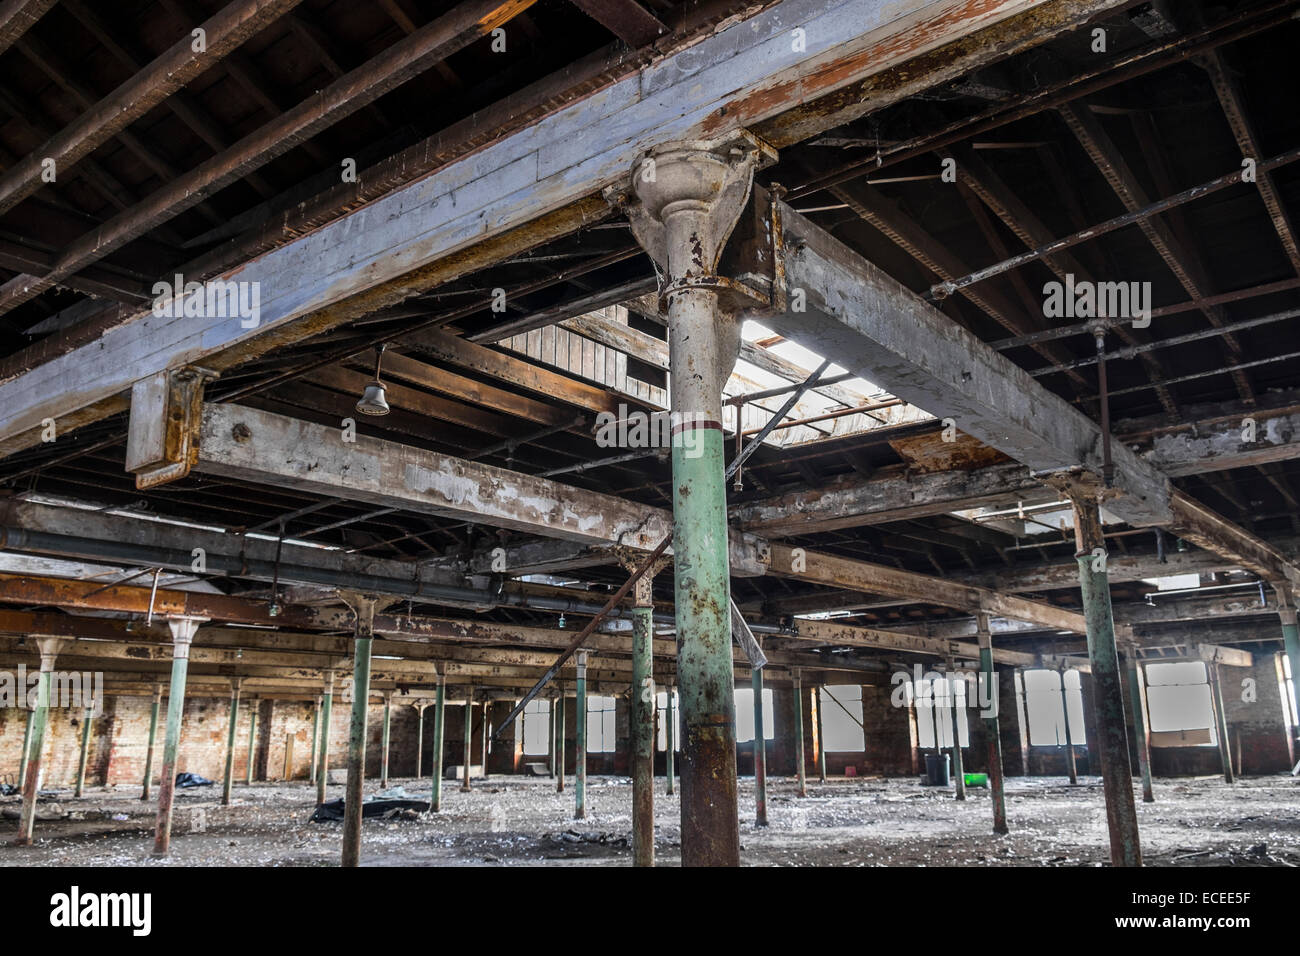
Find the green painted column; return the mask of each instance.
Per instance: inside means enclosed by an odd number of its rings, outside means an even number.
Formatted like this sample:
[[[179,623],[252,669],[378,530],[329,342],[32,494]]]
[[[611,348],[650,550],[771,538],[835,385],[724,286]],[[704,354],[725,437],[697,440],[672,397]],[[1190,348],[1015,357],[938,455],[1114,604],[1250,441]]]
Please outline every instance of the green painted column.
[[[439,674],[437,680],[435,707],[433,752],[432,757],[432,783],[430,812],[440,812],[441,802],[444,755],[444,730],[446,689],[444,675]]]
[[[235,746],[237,731],[237,723],[241,683],[239,679],[232,679],[231,686],[230,705],[221,803],[224,807],[230,805],[232,797],[234,764],[235,760]]]
[[[30,751],[34,707],[26,706],[26,713],[24,735],[19,764],[19,776],[18,787],[21,792],[25,784],[28,755]]]
[[[383,698],[384,702],[381,745],[382,749],[381,760],[381,788],[387,788],[388,784],[390,737],[391,711],[391,694],[385,693]]]
[[[948,690],[952,735],[952,756],[955,799],[963,802],[966,798],[966,791],[964,779],[964,770],[962,749],[959,734],[959,719],[957,697],[957,680],[951,676],[954,667],[950,661],[949,668]]]
[[[461,792],[472,792],[471,772],[472,762],[473,714],[472,689],[466,688],[467,697],[464,710],[463,755]]]
[[[1008,832],[1005,797],[1003,764],[999,722],[999,713],[1002,703],[999,699],[997,676],[994,670],[991,643],[991,633],[987,614],[979,612],[976,617],[982,688],[979,704],[984,715],[987,744],[987,758],[993,810],[993,833],[1001,836]]]
[[[768,826],[766,782],[766,739],[762,704],[764,684],[762,668],[754,667],[751,671],[751,684],[753,697],[754,745],[753,751],[754,761],[756,812],[755,822],[758,827]]]
[[[310,784],[315,785],[317,777],[319,752],[318,754],[321,720],[322,698],[318,696],[315,701],[311,752],[309,778]]]
[[[1069,715],[1068,700],[1065,687],[1065,671],[1063,667],[1059,673],[1065,738],[1067,774],[1071,785],[1077,785],[1078,780],[1077,769],[1077,759],[1073,742]]]
[[[557,792],[564,792],[565,767],[566,731],[565,725],[566,715],[566,703],[562,684],[557,683],[558,692],[557,701],[558,708],[557,721]]]
[[[797,797],[807,797],[806,780],[806,761],[804,727],[804,708],[805,698],[803,690],[801,673],[800,669],[794,669],[795,719],[796,751]]]
[[[1134,648],[1129,648],[1124,654],[1132,706],[1132,723],[1136,741],[1140,772],[1142,779],[1144,802],[1154,802],[1153,786],[1150,762],[1150,736],[1147,726],[1146,715],[1147,711],[1146,698],[1139,662]]]
[[[548,709],[548,763],[550,776],[554,778],[556,774],[556,707],[554,698],[550,698]]]
[[[373,598],[353,592],[339,592],[355,613],[352,702],[349,741],[341,866],[354,867],[359,865],[362,837],[362,813],[373,636],[373,620],[376,602]]]
[[[92,708],[86,708],[83,714],[83,722],[77,779],[75,789],[74,796],[79,798],[83,795],[92,725],[94,720]]]
[[[153,763],[160,711],[161,695],[162,695],[161,686],[155,686],[152,697],[150,724],[148,736],[141,800],[146,801],[150,799],[153,773]]]
[[[423,704],[413,705],[417,711],[417,763],[415,776],[417,780],[422,778],[423,748],[424,725],[423,716],[424,711],[427,705]]]
[[[259,706],[257,697],[252,697],[249,703],[249,728],[248,751],[246,766],[246,786],[251,786],[254,779],[254,774],[256,759],[256,734],[258,719],[258,712]]]
[[[585,819],[586,815],[587,725],[588,727],[586,684],[587,654],[586,650],[579,650],[576,655],[576,732],[575,775],[575,819]]]
[[[652,576],[648,573],[636,582],[633,615],[632,656],[632,687],[630,715],[631,742],[633,866],[654,866],[654,721],[656,702],[653,666]]]
[[[332,703],[335,675],[331,668],[324,671],[324,685],[322,697],[322,708],[320,720],[321,727],[318,750],[316,785],[318,805],[325,802],[328,776],[331,728]]]
[[[190,646],[200,621],[194,618],[168,618],[173,644],[173,663],[168,695],[167,719],[155,836],[154,855],[166,855],[169,850],[171,824],[179,746],[181,736]]]
[[[57,654],[63,642],[60,638],[40,637],[37,641],[40,652],[40,668],[35,701],[30,713],[30,738],[26,755],[23,781],[19,831],[14,843],[19,846],[32,845],[37,796],[41,780],[41,766],[49,711],[51,703],[52,675]]]
[[[1297,618],[1297,611],[1293,597],[1289,591],[1279,589],[1277,592],[1285,652],[1289,661],[1293,684],[1296,689],[1296,696],[1300,696],[1300,625]],[[1297,706],[1296,713],[1300,713],[1300,700],[1295,701]]]
[[[676,692],[674,684],[670,682],[667,686],[666,697],[666,711],[667,725],[665,737],[666,741],[666,793],[672,796],[675,792],[675,761],[677,745],[676,722],[674,715],[674,697]]]
[[[1112,866],[1141,866],[1141,853],[1120,678],[1113,615],[1100,513],[1095,493],[1075,492],[1072,496],[1083,609],[1096,703],[1098,745],[1107,812]]]
[[[1218,662],[1209,662],[1207,668],[1211,690],[1212,703],[1216,724],[1216,734],[1221,761],[1223,775],[1226,783],[1231,784],[1235,782],[1231,751],[1228,736],[1228,729],[1220,676],[1220,668]]]

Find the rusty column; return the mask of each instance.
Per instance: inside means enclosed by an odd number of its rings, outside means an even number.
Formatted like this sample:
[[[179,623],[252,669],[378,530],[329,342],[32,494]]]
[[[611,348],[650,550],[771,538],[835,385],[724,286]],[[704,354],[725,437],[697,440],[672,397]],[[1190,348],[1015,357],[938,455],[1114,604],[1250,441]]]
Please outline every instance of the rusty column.
[[[1065,737],[1067,774],[1071,785],[1077,785],[1078,781],[1076,755],[1073,743],[1069,716],[1068,699],[1065,686],[1065,669],[1063,665],[1059,671],[1058,675],[1061,691],[1061,698],[1063,714],[1063,722]]]
[[[1110,836],[1112,866],[1141,866],[1140,840],[1135,805],[1112,608],[1099,504],[1095,491],[1075,487],[1070,494],[1074,513],[1079,571],[1089,653],[1095,691],[1099,741],[1098,745]]]
[[[431,763],[432,783],[430,812],[440,812],[444,755],[445,706],[446,696],[445,675],[440,671],[437,676],[437,686],[435,703],[434,736],[433,750]]]
[[[1275,585],[1275,592],[1278,600],[1279,612],[1283,635],[1284,648],[1290,664],[1293,685],[1297,688],[1296,696],[1300,696],[1300,622],[1298,622],[1296,604],[1293,592],[1288,585]],[[1300,712],[1300,700],[1295,700],[1298,714]]]
[[[232,678],[231,683],[230,708],[228,725],[227,744],[224,767],[221,805],[226,806],[230,805],[232,794],[235,743],[237,730],[237,719],[239,704],[241,682],[239,678]]]
[[[377,602],[374,597],[356,592],[339,590],[339,596],[354,611],[354,657],[351,713],[341,863],[345,867],[359,866],[362,837],[363,800],[374,617]]]
[[[985,722],[987,742],[987,757],[993,808],[993,832],[998,835],[1006,834],[1008,830],[1006,811],[1002,753],[998,715],[1000,706],[997,679],[993,666],[989,618],[986,613],[980,612],[976,614],[977,638],[980,656],[981,679],[983,686],[979,701]]]
[[[579,649],[576,653],[576,712],[575,793],[575,819],[586,819],[587,738],[587,698],[586,689],[587,651]]]
[[[315,701],[314,710],[313,730],[311,746],[309,776],[309,783],[314,786],[317,778],[319,738],[321,727],[321,719],[322,697],[318,695]]]
[[[256,735],[259,705],[258,698],[254,695],[249,702],[249,728],[248,755],[246,763],[246,786],[251,786],[254,779],[254,771],[256,759]]]
[[[30,718],[31,735],[25,758],[25,770],[23,778],[19,833],[13,844],[20,846],[32,845],[36,802],[41,780],[42,759],[52,691],[54,662],[64,642],[62,638],[42,636],[36,639],[40,655],[40,671]]]
[[[489,776],[488,766],[489,744],[491,733],[491,728],[489,722],[489,700],[485,699],[483,703],[483,710],[481,726],[481,761],[482,775],[485,780]]]
[[[463,752],[463,774],[461,792],[468,792],[472,791],[471,776],[473,717],[473,696],[472,689],[467,687],[464,715]]]
[[[18,787],[20,791],[24,788],[25,784],[28,755],[30,751],[30,744],[34,709],[24,696],[24,705],[26,712],[24,735],[20,757]]]
[[[797,797],[807,797],[806,780],[806,762],[803,713],[804,705],[804,696],[802,684],[802,672],[797,667],[793,671],[794,683],[796,747]]]
[[[321,727],[318,751],[316,785],[318,805],[325,802],[328,777],[332,704],[335,676],[334,669],[327,669],[323,672],[324,684],[322,698]]]
[[[417,780],[422,778],[423,750],[423,739],[424,733],[423,714],[427,706],[426,703],[411,704],[417,711],[417,763],[415,776]]]
[[[94,718],[94,707],[88,707],[84,709],[83,718],[82,735],[77,778],[74,796],[79,798],[83,795],[84,789],[85,774],[88,760],[89,743],[91,735],[91,728]]]
[[[1220,666],[1216,660],[1207,664],[1216,729],[1216,734],[1225,783],[1233,784],[1235,780],[1232,758],[1228,737],[1228,730],[1220,676]]]
[[[1146,717],[1147,711],[1145,690],[1138,658],[1136,647],[1129,646],[1124,654],[1132,705],[1132,725],[1136,740],[1140,772],[1142,777],[1144,802],[1154,802],[1150,757],[1150,736]]]
[[[675,757],[678,744],[676,730],[676,721],[674,717],[674,702],[675,686],[671,681],[667,684],[666,695],[666,718],[667,722],[665,738],[666,742],[666,793],[672,796],[675,792]]]
[[[747,200],[758,153],[753,142],[738,137],[728,142],[665,144],[646,153],[632,173],[631,188],[639,202],[626,207],[633,233],[668,278],[661,297],[666,306],[670,348],[675,595],[683,750],[681,818],[682,863],[686,866],[736,866],[740,862],[736,770],[734,678],[731,644],[729,594],[730,579],[721,391],[738,355],[740,339],[736,310],[720,301],[724,282],[716,274],[722,248]]]
[[[175,782],[182,725],[190,646],[201,619],[189,617],[170,617],[168,621],[173,643],[173,663],[168,696],[167,720],[157,814],[154,855],[166,855],[169,850]]]
[[[389,757],[391,711],[391,692],[384,692],[383,697],[384,708],[383,713],[381,752],[381,788],[388,788]]]
[[[656,707],[656,696],[653,669],[653,573],[647,572],[636,582],[634,594],[632,652],[631,737],[633,866],[653,866],[655,853],[654,830],[654,719]]]
[[[548,764],[549,774],[553,779],[556,774],[556,707],[554,697],[550,697],[548,711]]]
[[[156,741],[162,694],[161,685],[155,685],[152,693],[150,723],[147,742],[141,800],[146,801],[150,800],[153,772],[153,761],[156,745]]]
[[[954,671],[954,663],[950,658],[948,669],[948,689],[950,697],[950,711],[952,735],[952,755],[955,799],[961,801],[966,799],[962,748],[959,736],[959,721],[957,697],[957,679],[952,676]]]

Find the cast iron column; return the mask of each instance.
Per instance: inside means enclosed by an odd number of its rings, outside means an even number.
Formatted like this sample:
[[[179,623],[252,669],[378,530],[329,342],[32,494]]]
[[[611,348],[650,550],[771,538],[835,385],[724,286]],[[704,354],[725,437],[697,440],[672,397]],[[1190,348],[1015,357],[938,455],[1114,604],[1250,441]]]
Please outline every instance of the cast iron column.
[[[587,652],[579,649],[576,654],[576,742],[575,765],[575,819],[586,819],[586,807],[585,802],[586,790],[587,739],[587,707],[586,686]]]
[[[1008,832],[1006,813],[1002,752],[998,717],[1000,706],[997,679],[993,664],[989,619],[987,613],[979,612],[976,616],[981,675],[984,688],[980,703],[984,714],[988,754],[987,758],[993,806],[993,832],[1000,835]]]
[[[81,744],[78,768],[78,772],[74,795],[79,798],[83,795],[85,775],[87,765],[91,726],[93,722],[93,708],[87,707],[84,712]]]
[[[655,683],[653,673],[653,572],[647,572],[636,583],[634,593],[632,653],[631,740],[633,859],[633,866],[653,866],[655,850],[654,835],[654,720],[656,705]]]
[[[437,677],[437,685],[435,702],[434,741],[431,764],[432,782],[430,812],[440,812],[444,755],[444,737],[446,690],[445,675],[439,673]]]
[[[18,787],[20,791],[25,787],[27,760],[30,749],[30,744],[34,709],[24,697],[23,705],[26,711],[24,735],[19,765],[19,774]]]
[[[563,691],[563,685],[557,682],[558,697],[556,702],[558,706],[557,727],[557,751],[556,755],[557,767],[557,792],[564,792],[566,729],[565,731],[565,699]]]
[[[751,670],[751,684],[753,696],[754,728],[754,768],[756,809],[755,826],[760,827],[768,826],[766,783],[766,749],[762,702],[763,694],[763,669],[754,666]]]
[[[321,719],[322,697],[318,695],[315,702],[312,740],[310,758],[309,783],[314,786],[317,780],[319,739],[321,726]]]
[[[482,775],[485,780],[489,776],[488,766],[489,742],[491,735],[491,729],[489,723],[489,705],[490,701],[485,699],[483,703],[483,711],[481,727],[481,761]]]
[[[237,730],[237,720],[240,691],[240,679],[231,679],[230,709],[228,726],[227,745],[224,768],[221,804],[225,806],[230,805],[232,794],[235,743]]]
[[[820,782],[825,783],[827,779],[823,710],[823,699],[827,692],[824,685],[812,691],[816,704],[816,728],[818,748],[817,760]],[[940,753],[937,719],[937,711],[935,711],[936,727],[936,752]]]
[[[1150,757],[1150,737],[1146,720],[1146,698],[1135,646],[1126,649],[1125,660],[1132,704],[1132,721],[1137,747],[1139,765],[1143,786],[1143,802],[1154,802]]]
[[[797,789],[797,797],[807,797],[806,780],[806,762],[803,713],[804,705],[804,697],[801,671],[796,668],[793,672],[794,678],[795,718]]]
[[[548,714],[548,764],[549,774],[553,779],[556,774],[556,707],[554,697],[549,699]]]
[[[339,595],[351,608],[355,614],[354,633],[354,655],[351,714],[345,798],[341,865],[345,867],[359,866],[362,837],[363,798],[374,618],[376,598],[354,592],[339,591]]]
[[[258,718],[259,699],[254,695],[249,702],[249,726],[248,755],[246,763],[246,786],[251,786],[254,778],[254,769],[256,753],[256,733]]]
[[[328,777],[332,704],[335,674],[333,669],[326,669],[323,674],[324,680],[322,699],[321,728],[318,751],[316,785],[318,805],[325,802]]]
[[[1285,586],[1275,587],[1279,608],[1279,612],[1282,628],[1285,651],[1289,660],[1293,684],[1297,689],[1296,696],[1300,697],[1300,625],[1298,625],[1297,610],[1294,598],[1289,588]],[[1300,713],[1300,700],[1296,700],[1297,712]]]
[[[48,718],[55,660],[64,640],[56,637],[38,637],[37,642],[40,654],[40,669],[35,699],[30,718],[31,733],[25,761],[26,766],[23,778],[19,833],[14,843],[21,846],[31,845],[33,836],[36,802],[40,784],[42,757]],[[26,692],[26,688],[20,688],[21,692]]]
[[[391,694],[386,692],[383,696],[384,705],[382,731],[381,780],[381,788],[387,788],[388,784],[389,754],[391,710]]]
[[[417,763],[415,776],[417,780],[422,778],[423,744],[424,729],[423,724],[423,714],[428,704],[421,703],[413,705],[417,711]]]
[[[1141,866],[1141,853],[1117,654],[1114,624],[1099,505],[1095,495],[1077,491],[1072,496],[1083,607],[1096,704],[1099,738],[1098,744],[1110,837],[1112,866]]]
[[[952,748],[953,771],[955,787],[955,799],[965,801],[966,795],[962,750],[959,737],[959,722],[957,698],[957,680],[952,676],[953,670],[953,664],[950,660],[948,687],[950,698],[951,721],[953,738]]]
[[[1220,678],[1220,668],[1217,661],[1206,664],[1210,682],[1212,701],[1216,725],[1216,733],[1224,778],[1226,783],[1231,784],[1235,782],[1225,709]]]
[[[666,304],[670,349],[675,596],[683,753],[681,817],[683,866],[740,864],[735,741],[734,676],[730,627],[728,538],[721,392],[739,353],[739,325],[734,312],[721,306],[716,271],[723,246],[746,202],[757,155],[753,146],[739,139],[728,143],[677,143],[653,148],[636,167],[631,184],[640,205],[628,213],[634,234],[667,275],[662,299]]]
[[[1065,670],[1063,666],[1058,672],[1058,676],[1060,684],[1066,747],[1066,759],[1068,779],[1071,785],[1077,785],[1077,761],[1073,743],[1069,715],[1068,700],[1065,684]]]
[[[155,838],[154,855],[166,855],[169,850],[176,771],[183,716],[190,646],[201,619],[182,617],[171,617],[168,621],[173,643],[173,663],[168,696],[167,719],[159,795]]]
[[[161,685],[155,685],[152,695],[151,704],[151,712],[142,788],[141,801],[150,800],[153,771],[153,763],[160,710],[162,692]]]
[[[666,691],[666,716],[667,720],[666,737],[666,793],[672,796],[675,792],[675,755],[677,747],[676,722],[674,718],[674,703],[675,685],[669,681]]]
[[[467,687],[467,696],[464,713],[463,772],[461,792],[468,792],[472,790],[471,778],[473,715],[472,690]]]

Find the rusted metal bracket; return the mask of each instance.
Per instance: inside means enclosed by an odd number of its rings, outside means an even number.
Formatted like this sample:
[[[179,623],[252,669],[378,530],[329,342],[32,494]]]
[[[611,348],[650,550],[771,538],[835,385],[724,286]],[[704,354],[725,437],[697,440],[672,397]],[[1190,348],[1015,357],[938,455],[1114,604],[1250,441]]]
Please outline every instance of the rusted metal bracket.
[[[136,488],[142,490],[184,478],[197,461],[204,391],[207,382],[217,377],[217,373],[197,366],[188,366],[162,372],[136,382],[132,389],[131,410],[125,468],[136,475]]]

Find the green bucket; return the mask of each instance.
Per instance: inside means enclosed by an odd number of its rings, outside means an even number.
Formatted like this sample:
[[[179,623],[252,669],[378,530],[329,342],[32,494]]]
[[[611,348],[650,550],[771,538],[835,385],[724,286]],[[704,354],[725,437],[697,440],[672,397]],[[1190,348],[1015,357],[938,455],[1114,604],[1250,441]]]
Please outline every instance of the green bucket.
[[[964,773],[964,782],[966,787],[975,787],[988,788],[988,775],[985,773]]]

